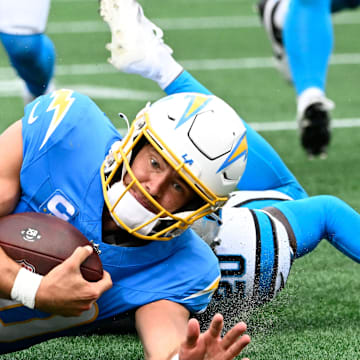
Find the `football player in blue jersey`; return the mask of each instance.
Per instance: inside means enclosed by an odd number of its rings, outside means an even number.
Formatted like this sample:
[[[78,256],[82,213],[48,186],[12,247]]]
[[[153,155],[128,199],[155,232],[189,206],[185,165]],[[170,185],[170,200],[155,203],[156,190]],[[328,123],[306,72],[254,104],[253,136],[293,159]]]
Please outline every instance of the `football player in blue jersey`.
[[[331,139],[330,126],[330,117],[329,113],[334,107],[334,103],[326,97],[326,81],[330,57],[333,47],[333,31],[331,13],[346,9],[357,8],[360,4],[360,0],[313,0],[309,1],[299,0],[261,0],[258,6],[259,12],[266,31],[270,40],[279,70],[284,74],[286,79],[292,82],[295,88],[297,101],[297,120],[301,137],[301,143],[310,158],[314,156],[326,157],[327,149]]]
[[[54,86],[52,80],[54,73],[56,55],[54,46],[50,38],[44,34],[50,6],[50,0],[38,0],[34,1],[22,0],[13,1],[5,0],[0,0],[0,39],[8,55],[11,64],[14,68],[19,76],[24,82],[23,96],[25,104],[31,101],[36,97],[53,90]]]
[[[22,267],[0,251],[0,265],[2,274],[8,274],[0,278],[0,353],[19,350],[54,337],[78,333],[129,311],[134,312],[136,327],[144,348],[145,359],[233,359],[249,342],[244,322],[237,324],[221,339],[223,320],[221,315],[215,315],[207,332],[200,334],[199,324],[195,319],[189,320],[189,315],[205,310],[220,280],[220,273],[217,259],[207,244],[188,228],[193,222],[215,211],[225,203],[230,192],[235,189],[244,171],[248,153],[246,131],[242,121],[232,108],[216,96],[193,93],[174,94],[145,107],[137,116],[127,134],[123,139],[107,117],[88,97],[64,88],[38,98],[26,106],[23,118],[8,128],[0,137],[0,216],[21,212],[40,212],[59,217],[74,225],[86,236],[98,244],[105,275],[99,283],[89,283],[80,277],[79,266],[89,253],[89,249],[78,249],[71,258],[43,277]],[[222,142],[216,141],[220,135]]]
[[[241,306],[258,305],[272,298],[285,286],[293,260],[311,252],[324,237],[345,255],[360,263],[360,248],[353,234],[358,232],[360,224],[360,216],[344,202],[334,196],[320,196],[309,198],[297,180],[270,145],[246,123],[249,148],[247,166],[238,186],[239,191],[235,191],[216,217],[204,217],[191,226],[214,250],[220,262],[222,277],[219,288],[215,295],[216,299],[233,298]],[[118,69],[125,72],[138,74],[154,81],[168,94],[190,91],[195,91],[206,94],[211,93],[178,64],[172,55],[172,50],[164,43],[162,30],[146,18],[140,5],[133,0],[101,0],[101,15],[109,25],[112,35],[112,42],[106,46],[111,52],[110,62]],[[347,218],[346,224],[338,220]]]

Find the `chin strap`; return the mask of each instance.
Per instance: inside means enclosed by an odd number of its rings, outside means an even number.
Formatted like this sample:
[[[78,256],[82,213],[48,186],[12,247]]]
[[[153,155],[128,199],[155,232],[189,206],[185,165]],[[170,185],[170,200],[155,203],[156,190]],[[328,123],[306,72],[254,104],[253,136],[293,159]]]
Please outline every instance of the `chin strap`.
[[[108,197],[109,201],[112,206],[118,201],[119,196],[125,193],[115,208],[110,214],[115,222],[119,227],[123,228],[122,224],[116,219],[116,216],[127,226],[131,229],[134,229],[151,220],[156,216],[153,212],[149,211],[138,202],[125,187],[122,180],[121,180],[110,186],[107,192]],[[158,223],[158,219],[154,220],[142,228],[137,231],[143,235],[148,235],[156,225]],[[115,217],[113,213],[117,214]]]

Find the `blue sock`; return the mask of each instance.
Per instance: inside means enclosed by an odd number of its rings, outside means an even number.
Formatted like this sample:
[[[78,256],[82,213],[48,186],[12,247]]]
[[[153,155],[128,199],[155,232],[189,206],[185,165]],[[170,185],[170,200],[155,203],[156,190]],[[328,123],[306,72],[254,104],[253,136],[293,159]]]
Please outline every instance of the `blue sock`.
[[[35,96],[43,95],[54,73],[55,61],[56,56],[54,46],[52,42],[45,34],[25,35],[15,35],[0,33],[0,38],[8,54],[11,64],[16,70],[18,74],[25,82],[31,94]]]
[[[284,46],[287,54],[292,77],[297,95],[301,94],[304,90],[310,87],[315,87],[319,88],[325,92],[326,80],[329,59],[333,48],[333,32],[331,16],[331,0],[290,0],[289,9],[285,21],[283,31]]]
[[[294,232],[297,242],[297,251],[296,258],[300,257],[312,251],[319,243],[322,239],[326,238],[330,243],[344,254],[354,260],[360,263],[360,242],[359,238],[360,230],[360,215],[353,209],[343,201],[336,197],[328,195],[321,195],[295,201],[284,201],[273,206],[277,208],[286,216]]]

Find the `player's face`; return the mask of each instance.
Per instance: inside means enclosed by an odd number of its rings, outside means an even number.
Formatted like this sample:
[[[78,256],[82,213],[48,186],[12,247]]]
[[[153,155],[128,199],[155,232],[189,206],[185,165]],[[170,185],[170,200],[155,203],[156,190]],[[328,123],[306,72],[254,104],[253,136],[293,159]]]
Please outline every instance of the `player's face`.
[[[135,176],[141,184],[155,200],[169,212],[175,212],[187,204],[193,198],[195,194],[180,176],[162,157],[150,144],[145,144],[136,156],[132,164],[131,168]],[[131,194],[146,208],[150,211],[157,213],[158,211],[142,193],[139,189],[133,186],[130,190]],[[126,187],[131,181],[131,176],[127,173],[124,178],[124,183]]]

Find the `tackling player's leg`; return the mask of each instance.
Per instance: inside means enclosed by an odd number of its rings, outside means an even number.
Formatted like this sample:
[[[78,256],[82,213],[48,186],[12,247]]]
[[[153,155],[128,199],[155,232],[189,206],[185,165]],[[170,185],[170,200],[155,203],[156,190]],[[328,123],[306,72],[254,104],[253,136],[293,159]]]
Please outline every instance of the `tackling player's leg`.
[[[297,245],[296,258],[300,257],[312,251],[319,243],[324,238],[345,255],[360,263],[360,245],[356,235],[360,233],[360,214],[343,201],[336,197],[328,195],[321,195],[295,201],[286,201],[273,206],[282,212],[289,222],[295,234]]]

